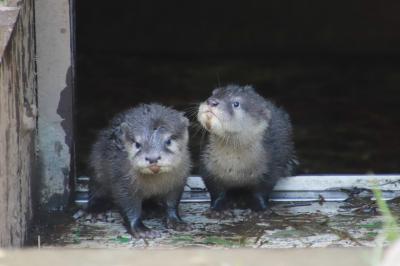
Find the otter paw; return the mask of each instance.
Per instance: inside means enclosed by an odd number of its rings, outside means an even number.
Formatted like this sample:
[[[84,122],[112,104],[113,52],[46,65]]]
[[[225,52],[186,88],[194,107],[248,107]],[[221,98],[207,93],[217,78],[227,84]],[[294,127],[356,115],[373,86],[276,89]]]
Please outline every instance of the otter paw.
[[[235,216],[233,211],[231,210],[226,210],[218,211],[210,209],[204,213],[207,218],[214,219],[229,219],[234,217]]]
[[[161,236],[161,233],[157,231],[148,229],[147,230],[139,229],[132,229],[131,228],[130,233],[134,238],[143,239],[152,239],[157,238]]]
[[[167,219],[166,226],[168,229],[172,229],[178,231],[187,231],[192,230],[192,226],[191,225],[186,223],[182,221],[176,220]]]
[[[254,219],[265,219],[270,218],[273,213],[273,211],[269,208],[268,208],[261,211],[252,211],[248,214],[249,218]]]

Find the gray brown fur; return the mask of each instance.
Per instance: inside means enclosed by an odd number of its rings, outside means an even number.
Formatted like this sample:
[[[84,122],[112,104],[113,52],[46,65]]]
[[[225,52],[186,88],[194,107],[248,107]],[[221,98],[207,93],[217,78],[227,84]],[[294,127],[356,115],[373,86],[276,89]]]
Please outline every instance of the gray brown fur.
[[[292,175],[297,162],[292,137],[292,128],[289,116],[286,112],[261,96],[250,86],[243,87],[235,85],[215,89],[211,97],[199,106],[198,120],[209,132],[208,142],[202,153],[202,175],[211,196],[211,209],[216,210],[222,210],[228,206],[226,196],[229,191],[237,189],[243,189],[250,192],[253,203],[250,207],[255,210],[266,210],[268,199],[272,190],[279,178]],[[235,108],[236,102],[240,104]]]
[[[174,228],[180,228],[185,225],[179,217],[178,206],[191,165],[190,157],[187,146],[188,138],[188,120],[176,110],[156,104],[144,104],[119,114],[113,119],[108,127],[100,132],[90,154],[90,165],[93,171],[93,176],[90,184],[91,198],[88,206],[93,207],[99,200],[109,197],[120,210],[127,223],[129,231],[134,235],[140,237],[152,237],[157,236],[142,223],[142,202],[147,199],[156,198],[166,206],[167,225]]]

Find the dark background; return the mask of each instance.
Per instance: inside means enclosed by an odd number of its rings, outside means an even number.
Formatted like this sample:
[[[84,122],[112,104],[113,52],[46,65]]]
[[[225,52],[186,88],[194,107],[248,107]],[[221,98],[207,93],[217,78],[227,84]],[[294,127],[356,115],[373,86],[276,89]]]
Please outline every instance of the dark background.
[[[206,99],[216,85],[233,83],[254,85],[260,93],[284,107],[291,115],[295,131],[295,140],[303,173],[399,173],[400,143],[399,137],[400,63],[400,2],[364,0],[332,1],[302,1],[292,0],[270,1],[166,1],[144,0],[114,2],[99,0],[95,1],[77,1],[77,74],[76,105],[78,174],[87,174],[86,161],[89,148],[98,129],[107,125],[107,121],[116,113],[140,102],[158,102],[188,111],[196,103]],[[192,130],[192,155],[196,162],[201,136]]]

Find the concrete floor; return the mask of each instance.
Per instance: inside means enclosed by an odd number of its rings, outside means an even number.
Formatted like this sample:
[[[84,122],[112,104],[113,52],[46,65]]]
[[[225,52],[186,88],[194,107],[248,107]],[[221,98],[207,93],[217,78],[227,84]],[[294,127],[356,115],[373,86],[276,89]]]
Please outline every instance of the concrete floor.
[[[208,218],[205,214],[208,209],[208,203],[181,203],[181,210],[182,218],[193,226],[193,230],[186,232],[181,232],[165,229],[162,218],[151,215],[144,220],[145,224],[152,228],[161,232],[161,237],[154,240],[133,239],[127,232],[117,212],[111,211],[96,217],[86,214],[75,221],[70,217],[61,217],[35,233],[33,239],[34,247],[40,234],[41,247],[92,248],[140,248],[173,249],[181,247],[245,248],[292,248],[325,247],[375,247],[377,238],[382,226],[381,218],[377,215],[376,206],[371,201],[353,200],[352,202],[275,203],[272,206],[273,213],[263,217],[256,217],[248,210],[234,210],[231,217],[220,219]],[[393,204],[392,208],[396,214],[397,204]]]
[[[382,232],[382,222],[374,202],[367,200],[352,198],[349,202],[272,203],[272,214],[257,218],[248,210],[234,210],[231,217],[216,219],[207,217],[208,203],[182,203],[180,206],[183,219],[194,227],[192,231],[181,232],[165,229],[161,217],[147,214],[144,224],[161,232],[161,237],[154,240],[133,239],[127,232],[117,212],[111,211],[95,216],[80,211],[80,218],[74,220],[71,215],[53,216],[46,218],[47,223],[34,232],[31,249],[21,251],[0,251],[0,266],[34,265],[83,265],[87,266],[116,265],[157,265],[170,266],[189,265],[205,266],[209,265],[226,266],[268,265],[287,266],[339,265],[344,266],[380,266],[377,251],[381,251],[378,235]],[[389,203],[391,209],[396,218],[400,212],[399,203],[395,200]],[[393,251],[396,263],[382,264],[392,266],[397,265],[397,251]],[[400,243],[396,249],[400,250]]]

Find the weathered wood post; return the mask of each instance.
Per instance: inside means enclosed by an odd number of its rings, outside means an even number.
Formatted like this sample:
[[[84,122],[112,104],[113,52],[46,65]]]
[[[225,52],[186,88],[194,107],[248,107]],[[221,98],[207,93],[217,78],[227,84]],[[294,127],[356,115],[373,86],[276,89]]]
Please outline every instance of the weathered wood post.
[[[34,52],[34,21],[33,0],[8,1],[6,6],[0,6],[0,247],[17,246],[22,246],[27,237],[28,228],[32,218],[32,205],[33,199],[31,189],[33,183],[37,182],[34,172],[35,164],[36,116],[37,112]]]

